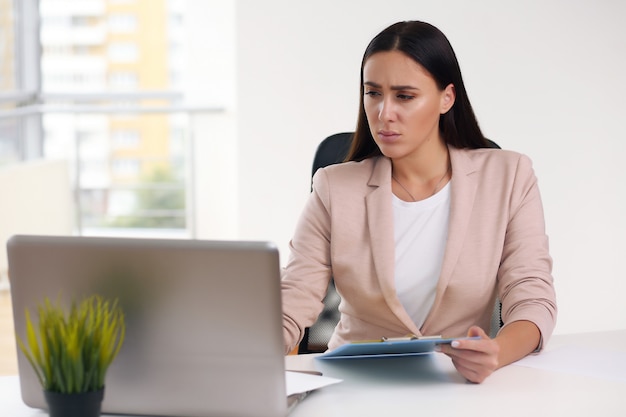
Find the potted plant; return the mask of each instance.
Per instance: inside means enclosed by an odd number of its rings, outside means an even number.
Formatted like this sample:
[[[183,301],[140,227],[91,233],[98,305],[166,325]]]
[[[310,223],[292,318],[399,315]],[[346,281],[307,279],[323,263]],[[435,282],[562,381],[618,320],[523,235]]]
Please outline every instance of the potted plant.
[[[118,353],[123,343],[125,335],[125,324],[123,312],[117,300],[111,301],[95,295],[83,299],[80,303],[73,302],[67,315],[59,303],[53,304],[47,297],[38,308],[38,326],[31,320],[30,313],[26,309],[26,342],[17,336],[18,345],[32,366],[42,386],[51,417],[96,417],[100,415],[101,405],[104,395],[105,376],[108,368]]]

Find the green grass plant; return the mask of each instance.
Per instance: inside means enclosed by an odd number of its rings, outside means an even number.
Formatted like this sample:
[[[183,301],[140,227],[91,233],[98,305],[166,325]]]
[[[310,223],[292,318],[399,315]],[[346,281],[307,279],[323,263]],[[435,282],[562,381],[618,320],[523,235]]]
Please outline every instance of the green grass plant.
[[[17,335],[18,345],[32,366],[44,390],[62,393],[80,393],[98,390],[104,388],[106,372],[118,353],[124,341],[126,327],[123,312],[117,300],[107,300],[97,294],[86,298],[78,303],[73,302],[67,315],[58,302],[54,305],[47,297],[38,308],[38,324],[32,322],[30,312],[26,308],[26,343]]]

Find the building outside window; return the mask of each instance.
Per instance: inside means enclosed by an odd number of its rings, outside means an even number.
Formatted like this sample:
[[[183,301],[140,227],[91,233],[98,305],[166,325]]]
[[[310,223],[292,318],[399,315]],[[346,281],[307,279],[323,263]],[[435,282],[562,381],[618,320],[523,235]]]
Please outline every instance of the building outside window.
[[[75,192],[77,234],[92,235],[105,234],[140,235],[147,229],[157,229],[165,236],[193,236],[190,220],[191,176],[193,172],[189,155],[189,114],[179,110],[181,94],[176,90],[182,84],[186,55],[183,32],[185,28],[185,2],[170,0],[133,1],[129,0],[0,0],[0,138],[0,166],[31,158],[64,159],[70,162]],[[35,65],[20,65],[25,62],[18,52],[27,39],[27,33],[35,33],[27,50],[36,49],[30,58]],[[20,24],[35,31],[18,31]],[[33,137],[30,145],[26,137]]]

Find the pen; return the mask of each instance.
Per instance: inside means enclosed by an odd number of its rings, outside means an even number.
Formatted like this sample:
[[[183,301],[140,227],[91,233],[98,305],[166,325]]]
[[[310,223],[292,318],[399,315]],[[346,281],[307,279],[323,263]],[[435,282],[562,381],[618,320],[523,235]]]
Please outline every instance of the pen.
[[[289,372],[294,372],[308,374],[312,375],[321,376],[323,375],[322,372],[309,370],[286,370]]]
[[[379,339],[366,340],[354,341],[350,343],[357,344],[369,343],[390,342],[402,341],[421,340],[437,340],[441,339],[441,335],[423,336],[418,336],[411,334],[410,335],[398,337],[386,337],[384,336]]]

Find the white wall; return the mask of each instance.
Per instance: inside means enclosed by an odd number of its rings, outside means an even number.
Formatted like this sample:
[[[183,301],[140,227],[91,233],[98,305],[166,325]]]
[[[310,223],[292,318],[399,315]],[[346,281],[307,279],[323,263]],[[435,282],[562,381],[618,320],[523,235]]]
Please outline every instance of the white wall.
[[[360,59],[365,46],[374,35],[394,21],[418,19],[434,23],[448,36],[458,56],[470,96],[485,134],[506,148],[521,151],[533,158],[543,196],[560,312],[556,333],[626,328],[626,276],[620,257],[626,255],[626,171],[621,164],[626,160],[626,139],[623,126],[626,62],[626,32],[621,21],[626,14],[626,2],[612,0],[503,2],[499,0],[465,1],[352,0],[342,1],[236,0],[237,71],[237,117],[239,180],[239,234],[241,238],[268,239],[279,244],[284,262],[287,244],[308,193],[312,156],[319,140],[332,133],[354,129],[357,108]]]
[[[223,112],[215,113],[199,112],[193,113],[190,119],[192,151],[191,159],[194,166],[195,177],[193,186],[195,191],[193,226],[197,238],[216,239],[236,239],[238,235],[238,220],[237,181],[238,177],[236,124],[234,111],[236,103],[235,16],[235,0],[186,0],[186,44],[185,105],[203,107],[210,106],[223,108]]]
[[[4,288],[8,282],[8,262],[5,249],[7,240],[15,234],[71,235],[75,225],[74,216],[72,208],[73,198],[69,170],[69,162],[60,160],[34,160],[26,163],[0,168],[0,245],[3,249],[0,253],[0,288]]]

